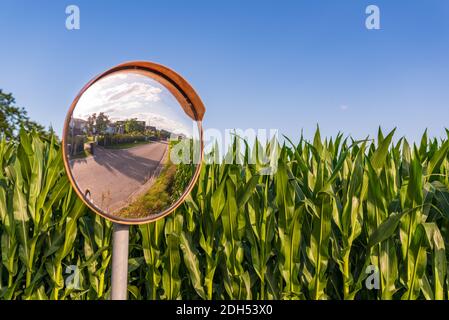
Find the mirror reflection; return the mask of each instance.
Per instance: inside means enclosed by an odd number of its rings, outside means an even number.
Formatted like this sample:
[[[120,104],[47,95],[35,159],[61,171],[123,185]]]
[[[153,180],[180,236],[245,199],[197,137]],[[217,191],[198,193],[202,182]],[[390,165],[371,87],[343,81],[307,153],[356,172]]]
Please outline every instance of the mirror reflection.
[[[200,130],[197,122],[192,117],[190,106],[182,95],[173,87],[156,76],[135,71],[120,71],[102,78],[89,87],[81,96],[73,109],[66,131],[65,147],[72,179],[79,191],[93,208],[106,215],[123,219],[153,218],[169,209],[184,195],[195,175],[200,158]]]

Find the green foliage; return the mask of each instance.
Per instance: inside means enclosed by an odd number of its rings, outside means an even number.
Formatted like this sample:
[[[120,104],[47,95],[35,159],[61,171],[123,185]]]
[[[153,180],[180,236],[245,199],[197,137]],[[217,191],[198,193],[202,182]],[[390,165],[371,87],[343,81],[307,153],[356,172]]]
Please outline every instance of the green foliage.
[[[125,133],[129,134],[134,133],[144,133],[145,131],[145,122],[143,121],[138,121],[137,118],[131,118],[133,119],[128,119],[124,121],[124,127]]]
[[[16,138],[21,127],[28,131],[34,130],[38,132],[42,135],[47,137],[48,133],[44,129],[44,127],[31,120],[28,116],[26,110],[15,105],[15,100],[11,93],[5,93],[0,88],[0,137],[4,137],[8,139],[14,139]],[[49,129],[52,131],[52,128]]]
[[[94,114],[95,118],[95,132],[98,134],[104,134],[108,126],[111,122],[108,116],[102,112],[101,112],[97,115]],[[88,123],[90,126],[90,123],[91,119],[88,119]]]
[[[173,184],[171,187],[171,194],[170,198],[172,203],[181,197],[184,192],[189,184],[195,172],[196,167],[192,164],[187,164],[181,163],[176,166],[176,171],[173,180]]]
[[[318,130],[312,143],[302,140],[296,145],[280,145],[274,140],[262,147],[258,141],[250,151],[247,145],[241,154],[233,154],[232,150],[241,150],[236,140],[226,159],[243,159],[243,164],[204,164],[199,180],[184,204],[173,214],[154,223],[131,228],[129,267],[129,299],[449,299],[447,270],[449,231],[449,141],[430,140],[425,133],[419,146],[410,146],[405,139],[393,143],[393,132],[385,136],[379,131],[377,142],[344,140],[341,134],[334,139],[322,139]],[[60,148],[55,141],[43,142],[35,135],[21,131],[19,146],[2,139],[0,143],[0,232],[1,240],[0,295],[1,299],[107,299],[110,293],[111,223],[85,209],[70,187],[63,170]],[[248,164],[248,156],[257,149],[278,150],[277,171],[272,175],[263,175],[261,163]],[[368,265],[378,271],[380,288],[369,290],[365,285]],[[79,283],[75,286],[68,285],[69,273],[75,266],[79,272]],[[206,159],[218,157],[212,153]]]
[[[172,193],[172,189],[176,172],[176,165],[167,162],[164,166],[159,176],[156,177],[150,188],[147,192],[140,196],[133,202],[119,211],[118,215],[129,218],[139,218],[148,216],[150,214],[156,214],[161,212],[171,206],[173,202],[171,197]]]
[[[105,134],[107,135],[99,136],[97,139],[98,144],[101,146],[109,147],[110,146],[121,145],[130,147],[131,146],[137,142],[144,142],[148,140],[148,137],[144,135],[136,134]]]

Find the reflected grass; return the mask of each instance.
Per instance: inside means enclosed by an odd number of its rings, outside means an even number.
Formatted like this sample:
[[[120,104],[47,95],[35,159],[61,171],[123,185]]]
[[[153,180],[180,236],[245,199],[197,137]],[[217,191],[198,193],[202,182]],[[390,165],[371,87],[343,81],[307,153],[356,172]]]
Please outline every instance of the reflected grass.
[[[119,216],[127,218],[139,218],[158,213],[169,207],[172,203],[173,186],[177,169],[176,165],[169,161],[165,165],[160,175],[156,179],[149,190],[128,206],[121,210],[118,214]]]
[[[186,189],[192,178],[196,168],[194,164],[175,164],[170,160],[171,149],[180,141],[170,141],[168,151],[168,156],[159,175],[155,179],[148,190],[126,207],[121,209],[117,214],[119,216],[125,218],[141,218],[160,213],[168,208],[180,198]]]

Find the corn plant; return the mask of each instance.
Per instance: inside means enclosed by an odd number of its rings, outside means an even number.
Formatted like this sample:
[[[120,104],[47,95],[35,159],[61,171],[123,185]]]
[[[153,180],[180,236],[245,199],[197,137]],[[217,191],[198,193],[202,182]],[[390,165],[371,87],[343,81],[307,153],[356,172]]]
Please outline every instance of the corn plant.
[[[226,155],[220,155],[217,147],[207,155],[197,183],[185,202],[171,215],[154,223],[130,228],[129,277],[129,299],[449,299],[449,290],[447,270],[449,235],[449,133],[446,139],[429,138],[426,131],[419,143],[411,144],[404,138],[395,140],[395,131],[385,134],[379,129],[376,139],[355,140],[342,134],[324,140],[317,129],[314,139],[309,141],[302,137],[296,144],[285,137],[282,141],[255,142],[252,146],[237,136]],[[60,145],[55,137],[43,139],[35,133],[27,133],[21,130],[19,142],[0,140],[0,299],[108,299],[110,295],[112,223],[89,211],[76,196],[64,172]],[[260,161],[250,162],[251,155],[276,150],[276,170],[268,175]],[[228,160],[221,164],[213,161],[221,158]]]

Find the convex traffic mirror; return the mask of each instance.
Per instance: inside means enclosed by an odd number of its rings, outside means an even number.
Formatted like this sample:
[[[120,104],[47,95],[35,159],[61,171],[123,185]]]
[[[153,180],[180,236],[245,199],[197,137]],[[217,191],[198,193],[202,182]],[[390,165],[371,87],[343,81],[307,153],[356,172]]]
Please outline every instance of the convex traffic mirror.
[[[90,81],[81,91],[72,103],[65,122],[63,137],[63,148],[65,168],[76,192],[92,210],[110,220],[125,224],[138,224],[153,221],[163,217],[180,205],[193,186],[198,176],[201,164],[203,147],[201,123],[205,109],[200,99],[191,86],[179,75],[166,67],[148,62],[131,62],[114,67]]]

